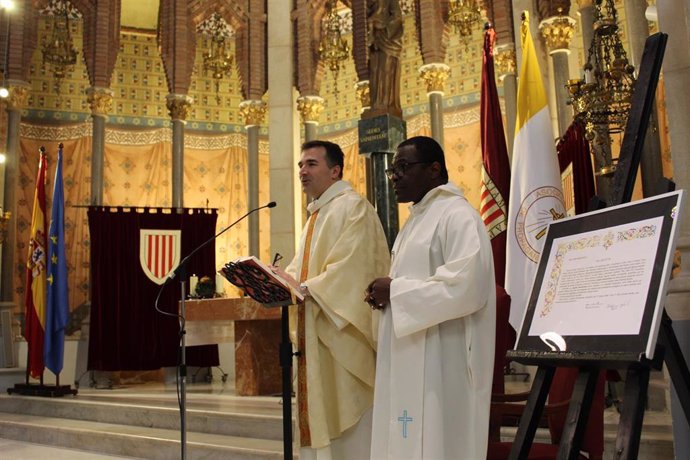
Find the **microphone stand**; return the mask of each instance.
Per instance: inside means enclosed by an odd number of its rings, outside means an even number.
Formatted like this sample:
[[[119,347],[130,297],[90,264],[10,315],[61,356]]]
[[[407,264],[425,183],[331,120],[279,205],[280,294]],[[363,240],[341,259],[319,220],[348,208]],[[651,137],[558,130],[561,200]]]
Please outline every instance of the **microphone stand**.
[[[186,313],[185,309],[186,289],[186,264],[189,258],[186,258],[184,263],[180,264],[179,276],[181,290],[180,313],[180,348],[181,346],[180,357],[179,375],[180,383],[179,382],[180,393],[179,397],[180,403],[180,410],[181,460],[187,460],[186,425],[186,379],[187,375],[186,360]]]
[[[292,436],[292,363],[294,354],[289,336],[289,305],[281,305],[281,330],[280,359],[280,365],[282,369],[282,387],[283,421],[283,438],[284,460],[293,460]]]
[[[180,311],[179,315],[172,315],[179,317],[180,327],[180,348],[179,379],[180,431],[181,453],[181,460],[187,460],[186,429],[186,378],[187,374],[186,363],[186,318],[185,305],[186,291],[185,287],[186,283],[186,266],[190,259],[194,255],[235,225],[251,214],[264,208],[272,208],[276,206],[276,202],[272,201],[265,205],[251,210],[245,214],[197,247],[181,261],[178,265],[171,273],[161,287],[156,302],[156,310],[160,311],[157,306],[161,294],[167,283],[179,275],[181,290]]]

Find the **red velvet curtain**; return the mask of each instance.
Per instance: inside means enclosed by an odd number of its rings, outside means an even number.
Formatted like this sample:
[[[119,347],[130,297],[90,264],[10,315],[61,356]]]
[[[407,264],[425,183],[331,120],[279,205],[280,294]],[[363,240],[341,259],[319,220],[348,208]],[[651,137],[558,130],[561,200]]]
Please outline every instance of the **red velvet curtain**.
[[[573,167],[573,177],[574,201],[576,214],[587,212],[591,200],[595,193],[595,185],[592,161],[590,155],[589,144],[584,135],[584,128],[581,123],[575,121],[568,128],[557,146],[558,158],[561,173],[572,163]]]
[[[218,212],[199,209],[185,209],[182,214],[159,208],[145,208],[143,212],[109,207],[90,207],[88,213],[91,241],[91,308],[88,369],[108,371],[129,370],[149,370],[178,365],[179,327],[178,319],[155,312],[154,305],[160,286],[149,279],[143,270],[140,261],[140,229],[181,230],[180,260],[195,248],[214,235]],[[187,281],[190,274],[215,276],[215,244],[210,244],[192,257],[187,266]],[[217,366],[219,362],[217,345],[187,348],[187,364],[194,366]],[[164,311],[177,314],[180,292],[179,279],[173,279],[165,288],[160,298],[159,308]]]

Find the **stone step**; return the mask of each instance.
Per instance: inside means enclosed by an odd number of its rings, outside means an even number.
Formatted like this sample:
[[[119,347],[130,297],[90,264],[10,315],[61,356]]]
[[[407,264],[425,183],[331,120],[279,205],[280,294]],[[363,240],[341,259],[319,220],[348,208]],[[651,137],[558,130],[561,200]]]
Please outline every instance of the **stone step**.
[[[672,425],[672,417],[669,412],[655,411],[649,410],[645,412],[643,420],[642,437],[649,436],[657,436],[661,439],[672,438],[673,434]],[[614,408],[610,408],[604,411],[604,428],[605,436],[609,436],[615,438],[618,428],[620,415]]]
[[[173,458],[180,458],[180,433],[176,430],[108,423],[74,419],[67,421],[61,418],[11,413],[3,413],[0,417],[0,430],[3,438],[39,444],[56,446],[129,457],[166,460]],[[187,432],[187,458],[191,460],[202,459],[207,460],[226,459],[247,460],[270,459],[279,459],[283,457],[283,441],[193,432]]]
[[[43,417],[100,422],[115,424],[173,430],[180,430],[180,414],[176,401],[158,399],[154,396],[136,398],[128,397],[126,405],[112,397],[86,396],[59,398],[47,398],[10,395],[0,395],[0,413],[21,414]],[[257,438],[282,441],[282,417],[281,408],[275,400],[262,401],[257,398],[252,403],[252,411],[221,412],[213,408],[213,403],[205,405],[202,398],[188,402],[186,413],[186,431],[231,436]],[[266,413],[255,413],[262,411]]]
[[[642,460],[674,460],[674,454],[672,424],[671,414],[665,412],[647,411],[644,417],[639,449],[637,459]],[[614,453],[616,449],[616,439],[620,416],[615,409],[609,408],[604,413],[604,459],[610,459],[615,458]],[[539,428],[535,434],[534,443],[551,443],[549,429]],[[503,441],[513,441],[517,432],[517,427],[501,427],[501,437]]]

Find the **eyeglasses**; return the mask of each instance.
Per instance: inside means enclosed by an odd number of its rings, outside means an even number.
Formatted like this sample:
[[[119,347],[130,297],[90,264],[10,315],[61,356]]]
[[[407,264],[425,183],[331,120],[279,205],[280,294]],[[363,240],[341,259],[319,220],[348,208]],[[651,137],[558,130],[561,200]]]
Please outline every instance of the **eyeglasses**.
[[[428,164],[433,163],[430,161],[418,161],[414,162],[403,162],[393,165],[389,168],[384,171],[388,179],[392,180],[394,176],[403,177],[409,167],[418,164]]]

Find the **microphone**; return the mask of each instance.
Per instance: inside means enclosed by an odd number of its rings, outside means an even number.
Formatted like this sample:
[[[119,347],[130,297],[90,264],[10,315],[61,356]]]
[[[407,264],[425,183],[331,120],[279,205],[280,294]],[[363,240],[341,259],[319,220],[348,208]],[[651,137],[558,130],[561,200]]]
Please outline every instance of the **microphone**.
[[[271,208],[276,207],[277,204],[274,200],[265,205],[252,209],[236,220],[227,226],[203,243],[195,248],[192,252],[182,259],[182,260],[178,265],[171,273],[164,284],[166,284],[180,274],[191,257],[238,223],[253,213],[265,208]]]

